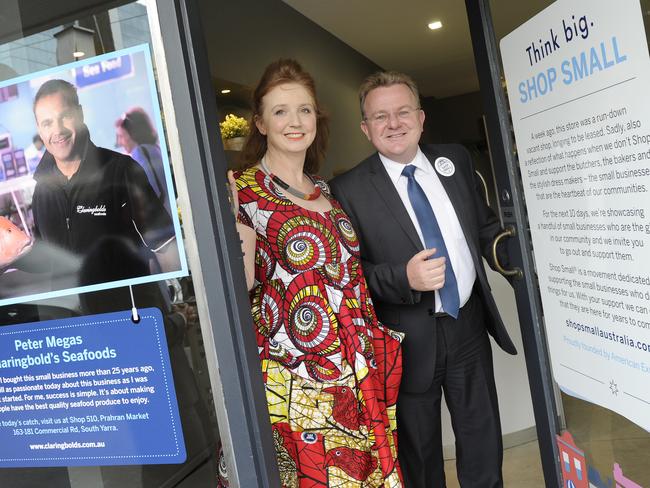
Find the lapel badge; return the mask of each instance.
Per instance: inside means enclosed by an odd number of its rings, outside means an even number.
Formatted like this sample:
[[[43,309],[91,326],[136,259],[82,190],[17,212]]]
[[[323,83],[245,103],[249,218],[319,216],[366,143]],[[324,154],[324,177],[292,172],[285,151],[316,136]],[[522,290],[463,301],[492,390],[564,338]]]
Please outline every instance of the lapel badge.
[[[437,172],[443,176],[448,177],[452,176],[455,172],[455,166],[453,162],[449,159],[445,157],[439,157],[434,161],[434,166]]]

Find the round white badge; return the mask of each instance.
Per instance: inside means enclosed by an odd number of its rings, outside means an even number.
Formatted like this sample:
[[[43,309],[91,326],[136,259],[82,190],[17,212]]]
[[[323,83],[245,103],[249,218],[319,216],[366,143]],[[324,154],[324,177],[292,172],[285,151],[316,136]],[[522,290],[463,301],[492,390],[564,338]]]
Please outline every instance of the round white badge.
[[[445,157],[440,157],[435,160],[434,164],[435,170],[440,174],[447,177],[452,176],[455,172],[455,166],[453,162],[449,159]]]

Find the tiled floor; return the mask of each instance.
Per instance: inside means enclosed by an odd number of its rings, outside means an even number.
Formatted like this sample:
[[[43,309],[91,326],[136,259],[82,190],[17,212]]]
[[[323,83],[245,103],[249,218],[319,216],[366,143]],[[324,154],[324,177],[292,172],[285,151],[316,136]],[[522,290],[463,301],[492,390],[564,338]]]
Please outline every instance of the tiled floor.
[[[530,488],[545,487],[544,483],[537,441],[533,441],[528,443],[505,450],[503,467],[504,485],[507,488]],[[459,488],[459,484],[456,475],[455,460],[450,460],[445,462],[445,470],[447,481],[447,488]]]
[[[641,487],[650,488],[650,434],[621,416],[603,408],[566,395],[562,396],[567,428],[573,436],[576,446],[585,452],[588,466],[597,470],[604,484],[597,486],[614,486],[612,472],[614,463],[618,463],[623,470],[625,476]],[[503,471],[505,488],[545,488],[538,446],[535,441],[505,450],[504,455]],[[445,469],[447,480],[447,488],[459,488],[455,470],[455,460],[445,461]]]

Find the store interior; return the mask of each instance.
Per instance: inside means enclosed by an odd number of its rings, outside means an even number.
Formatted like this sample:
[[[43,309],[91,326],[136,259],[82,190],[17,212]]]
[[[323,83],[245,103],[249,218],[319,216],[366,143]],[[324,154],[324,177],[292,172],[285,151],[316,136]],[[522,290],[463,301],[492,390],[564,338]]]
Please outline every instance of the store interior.
[[[440,2],[413,0],[407,9],[396,10],[394,3],[383,0],[308,2],[297,0],[241,0],[234,2],[199,0],[205,42],[218,110],[213,117],[222,123],[230,113],[250,120],[250,94],[265,65],[280,57],[294,57],[315,77],[320,98],[330,117],[330,146],[320,175],[328,179],[350,168],[373,151],[360,130],[357,88],[364,77],[379,69],[398,69],[414,77],[420,86],[426,118],[423,143],[454,142],[465,145],[474,157],[490,205],[499,212],[479,89],[464,3],[451,0]],[[91,480],[102,479],[105,487],[208,486],[216,470],[214,455],[219,434],[191,277],[164,284],[172,289],[174,310],[184,321],[178,336],[177,383],[186,385],[188,431],[196,434],[192,458],[180,469],[134,467],[82,469],[3,470],[0,479],[2,486],[49,486],[78,488]],[[7,10],[1,15],[23,17],[21,32],[12,32],[0,26],[0,82],[87,57],[151,42],[145,2],[114,2],[112,8],[92,8],[97,2],[78,2],[83,15],[55,12],[56,4],[33,2],[31,15]],[[570,430],[604,488],[614,461],[625,463],[626,473],[643,486],[650,486],[650,473],[644,458],[650,447],[648,433],[617,414],[557,391],[562,426]],[[33,97],[33,92],[22,94],[18,84],[0,87],[0,214],[29,233],[33,226],[31,203],[34,170],[40,158],[30,107],[18,109]],[[514,358],[495,353],[495,366],[504,434],[504,474],[506,486],[544,486],[523,353]],[[547,0],[521,2],[492,0],[497,40],[551,3]],[[41,303],[38,309],[19,304],[1,309],[6,324],[71,315],[78,306],[78,299],[68,297],[55,303]],[[493,272],[489,278],[507,325],[521,352],[521,337],[514,296],[505,279]],[[455,476],[453,436],[448,414],[445,418],[444,435],[448,487],[458,486]],[[240,153],[237,146],[223,140],[226,157],[233,168],[237,166]],[[115,148],[111,115],[109,128],[98,136],[103,146]],[[430,30],[427,23],[441,19],[443,28]],[[642,2],[647,27],[650,0]],[[6,122],[17,114],[25,119]],[[83,46],[84,56],[73,56]],[[68,48],[71,41],[77,51]]]
[[[320,97],[330,116],[331,128],[330,146],[321,174],[327,178],[349,169],[373,151],[359,129],[360,118],[356,88],[366,75],[378,69],[396,69],[411,75],[418,84],[426,117],[422,143],[453,142],[463,144],[471,152],[485,185],[488,201],[498,213],[498,200],[494,194],[493,173],[483,120],[483,110],[464,2],[415,0],[397,14],[393,3],[386,1],[347,2],[343,0],[321,3],[296,0],[272,0],[261,3],[250,0],[233,3],[200,1],[207,49],[219,109],[218,118],[222,122],[227,114],[250,117],[248,98],[262,67],[278,57],[296,57],[316,79]],[[643,486],[650,485],[650,475],[642,455],[650,448],[650,438],[644,430],[618,414],[555,389],[560,425],[571,432],[577,446],[584,451],[594,486],[606,486],[613,482],[612,463],[617,462],[625,466],[626,475]],[[494,349],[495,370],[504,435],[504,486],[543,486],[544,482],[523,353],[512,359]],[[549,5],[550,1],[519,2],[492,0],[490,4],[497,41]],[[522,350],[514,296],[507,282],[496,273],[489,273],[490,281],[501,312],[518,349]],[[454,438],[448,415],[443,412],[443,437],[448,487],[458,486],[455,470]],[[642,4],[647,30],[650,2],[643,0]],[[236,167],[238,151],[226,151],[229,160]],[[444,24],[440,29],[430,30],[427,24],[438,19]]]

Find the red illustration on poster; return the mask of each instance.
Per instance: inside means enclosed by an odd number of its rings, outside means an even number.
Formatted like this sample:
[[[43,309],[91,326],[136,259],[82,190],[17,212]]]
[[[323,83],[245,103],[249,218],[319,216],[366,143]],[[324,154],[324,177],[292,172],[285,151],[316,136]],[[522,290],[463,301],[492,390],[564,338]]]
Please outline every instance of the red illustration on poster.
[[[572,436],[568,431],[564,431],[561,436],[556,436],[556,438],[560,454],[560,462],[562,470],[563,486],[567,488],[589,488],[589,484],[587,474],[586,459],[583,451],[576,446]]]

